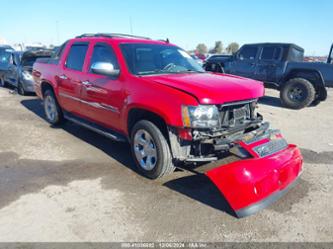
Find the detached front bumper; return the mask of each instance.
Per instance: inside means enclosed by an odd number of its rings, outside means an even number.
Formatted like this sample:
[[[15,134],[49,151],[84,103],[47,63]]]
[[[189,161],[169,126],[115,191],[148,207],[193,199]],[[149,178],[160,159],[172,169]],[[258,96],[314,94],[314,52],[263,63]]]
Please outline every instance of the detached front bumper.
[[[290,189],[294,185],[302,170],[303,159],[299,149],[294,145],[288,145],[284,148],[269,155],[262,157],[259,156],[255,149],[260,145],[273,141],[267,138],[250,144],[240,142],[240,146],[251,154],[251,158],[234,162],[226,165],[222,165],[212,169],[205,173],[223,194],[238,217],[242,217],[250,215],[266,207],[270,204],[278,199]]]

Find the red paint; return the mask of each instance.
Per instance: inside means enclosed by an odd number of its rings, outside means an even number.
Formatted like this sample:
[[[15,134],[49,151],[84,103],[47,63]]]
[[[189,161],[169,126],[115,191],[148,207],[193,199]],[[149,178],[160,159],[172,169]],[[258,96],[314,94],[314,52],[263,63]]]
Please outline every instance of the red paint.
[[[236,211],[258,202],[273,194],[277,191],[283,190],[285,188],[294,181],[301,172],[303,159],[298,148],[294,145],[289,145],[287,149],[263,158],[256,157],[249,159],[239,161],[222,166],[216,168],[205,173],[223,194],[231,206]]]
[[[207,73],[197,74],[187,73],[174,75],[136,76],[129,72],[119,46],[122,43],[138,43],[165,44],[165,42],[139,39],[91,37],[74,39],[68,42],[61,57],[58,65],[52,64],[35,63],[33,73],[37,95],[42,99],[41,84],[46,82],[53,88],[59,104],[64,110],[69,111],[93,121],[114,129],[128,136],[128,113],[134,108],[144,109],[160,116],[168,126],[176,127],[180,137],[187,141],[192,139],[187,129],[183,129],[181,105],[217,104],[258,98],[264,95],[264,87],[261,82],[230,75]],[[244,160],[216,168],[208,172],[207,175],[223,193],[232,206],[236,210],[257,202],[275,192],[284,188],[295,180],[301,170],[302,158],[298,149],[293,144],[284,150],[264,158],[258,158],[252,150],[253,146],[267,141],[263,140],[249,146],[244,143],[240,143],[253,157],[252,159]],[[112,79],[108,77],[89,73],[90,60],[92,56],[93,48],[96,42],[103,42],[112,47],[117,57],[121,72],[117,79]],[[65,67],[65,62],[71,45],[76,42],[88,42],[89,46],[82,72],[70,70]],[[100,103],[103,107],[113,107],[116,111],[111,111],[106,108],[97,108],[92,105],[86,104],[92,102]],[[82,81],[90,81],[93,85],[88,87],[83,85]],[[73,97],[67,99],[63,95]],[[65,74],[68,79],[62,79]]]
[[[227,102],[238,101],[261,97],[264,92],[263,83],[229,75],[207,73],[201,74],[190,74],[147,76],[140,77],[131,74],[128,70],[126,63],[120,50],[119,43],[135,43],[166,44],[166,42],[141,39],[91,37],[75,39],[69,41],[60,59],[59,65],[35,63],[34,68],[35,86],[37,95],[41,98],[40,82],[47,82],[53,86],[60,105],[64,109],[102,124],[128,135],[127,124],[127,118],[129,111],[133,108],[142,108],[155,113],[163,118],[169,126],[182,127],[181,105],[220,104]],[[121,74],[117,80],[111,80],[107,77],[89,73],[88,70],[94,46],[98,42],[106,43],[114,49],[121,69]],[[71,46],[74,42],[88,42],[89,46],[82,72],[75,71],[67,69],[64,65]],[[120,113],[112,113],[89,106],[83,103],[78,104],[77,101],[62,97],[60,93],[69,95],[86,101],[99,102],[118,108]],[[88,80],[94,84],[95,92],[83,87],[81,82]],[[61,75],[66,75],[68,80],[59,79]],[[96,88],[100,88],[102,94],[96,94]]]

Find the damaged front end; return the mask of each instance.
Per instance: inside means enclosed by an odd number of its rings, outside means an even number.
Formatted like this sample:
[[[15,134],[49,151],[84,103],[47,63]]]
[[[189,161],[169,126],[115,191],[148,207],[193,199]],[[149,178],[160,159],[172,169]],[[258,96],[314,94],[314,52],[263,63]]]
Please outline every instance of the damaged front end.
[[[184,163],[190,163],[197,172],[205,174],[223,194],[238,217],[243,217],[254,213],[270,204],[284,194],[289,188],[293,186],[301,172],[303,159],[299,150],[295,145],[288,144],[279,131],[270,129],[269,124],[263,121],[262,116],[256,112],[257,100],[251,100],[215,106],[218,112],[218,125],[213,128],[195,128],[169,129],[169,137],[173,155],[176,161],[180,161]],[[233,158],[231,163],[222,165],[217,162],[224,157]],[[203,161],[207,163],[202,165]]]

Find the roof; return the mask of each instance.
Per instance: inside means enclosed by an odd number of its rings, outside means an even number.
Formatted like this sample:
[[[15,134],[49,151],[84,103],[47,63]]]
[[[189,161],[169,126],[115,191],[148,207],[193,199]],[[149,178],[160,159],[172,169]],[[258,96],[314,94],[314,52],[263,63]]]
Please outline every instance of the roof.
[[[0,45],[0,48],[10,49],[14,49],[9,45]]]
[[[100,39],[113,39],[119,42],[136,42],[164,44],[167,43],[169,44],[169,40],[168,39],[164,40],[154,40],[148,37],[134,35],[117,33],[90,33],[86,34],[83,34],[75,37],[75,39],[87,39],[91,38]]]
[[[305,50],[301,47],[293,43],[271,43],[267,42],[265,43],[257,43],[249,44],[245,44],[243,45],[256,46],[270,46],[268,45],[275,46],[285,46],[283,47],[288,46],[288,47],[290,46],[294,47],[300,50],[304,51]]]
[[[52,50],[44,49],[40,49],[42,50],[28,50],[22,53],[24,57],[47,57],[51,56],[52,52]]]

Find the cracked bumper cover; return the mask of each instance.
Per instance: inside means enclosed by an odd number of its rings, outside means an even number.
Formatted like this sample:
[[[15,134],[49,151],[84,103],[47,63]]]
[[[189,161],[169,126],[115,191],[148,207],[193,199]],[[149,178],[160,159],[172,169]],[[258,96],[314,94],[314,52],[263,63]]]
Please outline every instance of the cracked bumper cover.
[[[294,185],[302,170],[303,159],[299,149],[294,145],[289,144],[283,149],[270,155],[263,157],[258,156],[254,151],[255,146],[270,141],[266,139],[255,143],[253,145],[239,144],[254,157],[248,159],[237,161],[226,165],[222,165],[210,170],[205,173],[223,194],[238,217],[244,217],[252,214],[266,207],[281,197]]]

